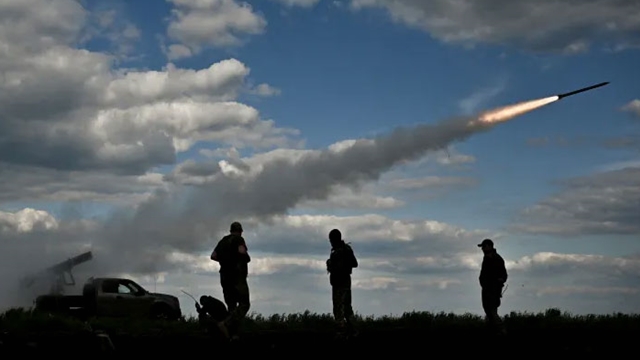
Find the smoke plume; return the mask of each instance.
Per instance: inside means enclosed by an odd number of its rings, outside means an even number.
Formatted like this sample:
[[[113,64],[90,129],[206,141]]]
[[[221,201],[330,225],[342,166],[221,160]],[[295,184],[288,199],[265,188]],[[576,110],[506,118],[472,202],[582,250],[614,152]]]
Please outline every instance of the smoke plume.
[[[17,275],[44,268],[87,250],[93,250],[94,260],[79,267],[77,273],[101,276],[120,273],[138,274],[142,275],[175,270],[177,265],[170,260],[178,253],[196,253],[210,250],[221,234],[227,231],[230,222],[249,218],[268,223],[271,217],[283,214],[305,200],[321,200],[327,198],[336,186],[356,186],[364,182],[376,180],[384,173],[400,163],[418,159],[430,151],[442,149],[476,134],[489,130],[495,125],[553,102],[553,98],[545,98],[495,109],[475,116],[449,119],[436,124],[397,129],[391,133],[372,139],[357,140],[346,148],[310,152],[294,160],[276,159],[263,164],[261,170],[253,172],[249,165],[237,159],[234,164],[235,172],[224,172],[221,166],[214,167],[204,164],[201,170],[211,172],[211,180],[205,184],[156,193],[154,197],[132,212],[117,212],[105,221],[88,221],[60,222],[54,232],[50,229],[31,233],[27,236],[9,232],[3,234],[1,254],[5,288],[17,283]],[[28,258],[35,260],[28,263],[15,260]]]

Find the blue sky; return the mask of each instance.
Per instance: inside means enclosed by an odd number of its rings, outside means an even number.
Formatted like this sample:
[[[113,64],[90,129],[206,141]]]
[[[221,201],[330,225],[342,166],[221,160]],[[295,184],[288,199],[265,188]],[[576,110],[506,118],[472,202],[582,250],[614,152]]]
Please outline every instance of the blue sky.
[[[412,0],[299,1],[300,7],[278,0],[241,2],[233,0],[182,1],[93,1],[54,0],[47,18],[38,15],[47,8],[29,8],[8,1],[0,18],[0,29],[10,29],[10,19],[25,26],[13,26],[0,40],[11,52],[0,53],[0,71],[6,78],[2,91],[36,107],[40,95],[52,100],[39,111],[25,111],[8,95],[0,98],[1,172],[7,180],[0,193],[0,242],[15,257],[45,243],[51,261],[72,255],[78,248],[90,245],[101,259],[89,272],[125,274],[148,286],[150,276],[163,276],[158,290],[179,294],[179,289],[219,295],[215,265],[206,259],[211,247],[226,230],[227,220],[245,215],[247,242],[261,260],[254,265],[255,311],[266,313],[304,309],[327,310],[325,277],[322,270],[326,229],[341,226],[371,267],[356,271],[355,300],[363,313],[429,309],[480,312],[476,281],[479,256],[475,243],[491,235],[515,275],[513,295],[505,300],[505,311],[559,306],[571,311],[611,312],[614,302],[622,312],[639,310],[632,302],[619,303],[620,297],[639,298],[633,279],[640,269],[640,229],[632,217],[640,202],[638,182],[640,118],[640,84],[637,74],[640,6],[631,1],[613,4],[540,1],[500,6],[500,0],[482,1],[462,10],[439,1],[428,4]],[[294,159],[296,152],[321,150],[345,140],[386,136],[398,127],[411,128],[460,116],[474,117],[481,111],[565,92],[609,80],[608,86],[559,101],[456,143],[444,151],[431,152],[407,164],[389,167],[364,183],[360,192],[349,191],[347,180],[335,183],[338,194],[331,197],[321,191],[339,168],[349,171],[347,155],[316,167],[283,168],[281,184],[268,176],[247,181],[258,190],[242,193],[218,160],[243,162],[253,169],[271,168],[277,147],[284,158]],[[305,194],[320,197],[308,203],[289,194],[304,186],[302,168],[314,183]],[[289,284],[319,284],[305,295],[286,293],[279,287]],[[111,260],[123,249],[133,259],[146,258],[153,265]],[[412,298],[428,297],[424,303],[394,298],[408,286]],[[610,272],[615,282],[589,282],[589,277]],[[382,258],[395,264],[390,271],[377,267]],[[400,265],[414,261],[419,265],[407,273]],[[162,187],[168,192],[150,200],[147,196]],[[77,218],[94,219],[97,227],[77,222]],[[120,223],[122,211],[139,215]],[[449,263],[424,265],[427,257]],[[187,149],[173,147],[178,141],[190,141]],[[244,206],[225,194],[242,196]],[[452,229],[424,225],[430,220]],[[183,11],[185,18],[171,17],[176,9]],[[21,63],[13,53],[32,60]],[[383,252],[398,248],[394,258]],[[415,187],[400,189],[412,179]],[[534,6],[537,16],[523,6]]]

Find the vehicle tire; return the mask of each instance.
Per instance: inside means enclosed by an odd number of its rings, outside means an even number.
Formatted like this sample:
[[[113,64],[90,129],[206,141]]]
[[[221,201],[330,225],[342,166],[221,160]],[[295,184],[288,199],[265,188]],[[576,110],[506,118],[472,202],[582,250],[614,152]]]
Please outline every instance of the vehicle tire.
[[[161,304],[159,304],[153,305],[151,314],[153,319],[160,320],[173,320],[175,319],[174,312],[168,305],[159,303]]]

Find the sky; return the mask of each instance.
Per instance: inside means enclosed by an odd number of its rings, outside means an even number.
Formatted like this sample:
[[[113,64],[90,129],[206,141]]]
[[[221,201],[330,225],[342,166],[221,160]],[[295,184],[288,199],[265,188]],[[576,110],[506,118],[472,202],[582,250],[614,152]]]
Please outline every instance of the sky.
[[[0,293],[0,307],[30,305],[37,290],[17,288],[19,278],[89,250],[95,258],[74,268],[78,291],[88,276],[120,276],[133,279],[149,290],[178,295],[184,314],[194,314],[193,301],[182,292],[222,298],[217,265],[208,256],[233,221],[241,221],[252,260],[248,269],[253,313],[331,312],[331,293],[325,263],[330,251],[328,232],[338,227],[361,263],[353,274],[353,308],[361,315],[396,315],[413,310],[482,314],[478,276],[483,255],[476,245],[484,238],[493,239],[508,268],[509,278],[500,313],[557,308],[577,314],[640,311],[640,80],[635,69],[640,59],[640,3],[633,0],[440,1],[398,0],[141,0],[0,0]],[[487,111],[515,103],[544,98],[605,81],[610,85],[557,101],[504,122],[484,126],[474,122]]]

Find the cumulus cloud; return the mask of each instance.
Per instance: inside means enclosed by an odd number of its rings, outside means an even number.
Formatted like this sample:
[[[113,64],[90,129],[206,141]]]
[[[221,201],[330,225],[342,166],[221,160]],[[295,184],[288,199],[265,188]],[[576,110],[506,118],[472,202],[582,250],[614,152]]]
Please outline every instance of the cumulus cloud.
[[[224,60],[200,70],[179,69],[171,65],[160,71],[112,70],[113,58],[104,54],[75,48],[74,44],[83,29],[85,13],[77,2],[60,0],[38,5],[34,0],[31,9],[13,2],[0,3],[0,69],[5,79],[0,86],[0,161],[12,164],[38,166],[54,169],[72,170],[91,169],[142,174],[155,166],[171,164],[175,161],[177,152],[185,151],[198,141],[230,141],[235,147],[287,145],[286,137],[298,133],[292,129],[277,129],[273,121],[262,119],[255,108],[239,103],[235,100],[250,70],[236,59]],[[40,15],[46,9],[49,15]]]
[[[251,92],[260,96],[276,96],[281,94],[281,90],[272,86],[268,84],[260,84],[253,88]]]
[[[640,224],[637,217],[640,212],[640,167],[630,166],[561,181],[562,191],[526,209],[513,229],[530,233],[574,236],[600,234],[614,234],[631,235],[640,234]]]
[[[131,60],[138,56],[135,52],[136,44],[140,39],[142,34],[140,29],[127,18],[126,11],[113,3],[101,3],[95,4],[87,4],[84,6],[94,6],[94,8],[88,8],[87,25],[82,32],[81,43],[86,43],[96,39],[109,41],[111,48],[111,52],[117,59],[124,60]]]
[[[27,0],[0,2],[0,72],[4,79],[0,86],[0,170],[3,180],[0,190],[2,204],[36,201],[42,203],[59,201],[69,204],[76,202],[97,202],[123,205],[126,210],[114,216],[125,217],[141,203],[171,189],[161,175],[152,171],[158,166],[175,163],[176,153],[190,149],[196,142],[216,142],[241,149],[288,145],[291,136],[298,131],[277,128],[272,120],[263,120],[256,109],[238,102],[236,98],[244,86],[250,69],[236,59],[223,60],[199,70],[181,69],[171,64],[161,70],[114,69],[114,56],[78,48],[95,34],[95,26],[122,30],[133,38],[137,37],[132,28],[118,26],[113,11],[90,13],[76,1],[58,0],[50,1]],[[58,261],[93,243],[102,244],[120,256],[118,248],[132,238],[109,247],[110,237],[100,235],[100,226],[106,226],[95,219],[69,220],[66,216],[81,209],[63,205],[61,218],[33,209],[2,213],[2,229],[3,275],[18,273]],[[266,83],[258,88],[263,94],[272,88]],[[39,253],[39,264],[26,260]],[[155,241],[149,238],[145,246]]]
[[[3,232],[15,232],[19,233],[30,232],[36,229],[49,230],[58,228],[58,223],[55,218],[45,211],[26,208],[14,213],[0,211],[0,230]]]
[[[558,2],[551,0],[513,2],[504,0],[477,1],[469,0],[456,1],[438,0],[433,1],[411,0],[350,0],[351,9],[378,8],[385,9],[394,21],[429,32],[432,36],[444,42],[461,44],[471,46],[482,43],[504,45],[511,45],[529,50],[559,52],[572,54],[587,51],[592,44],[602,44],[608,48],[617,49],[625,48],[637,44],[637,32],[640,28],[640,4],[633,0],[620,1],[576,0]]]
[[[241,45],[244,41],[244,35],[257,35],[263,32],[267,24],[266,18],[255,12],[248,3],[234,0],[167,0],[175,6],[171,13],[171,18],[167,32],[170,39],[178,41],[178,43],[169,46],[169,59],[176,59],[190,56],[198,53],[208,47],[224,47]]]

